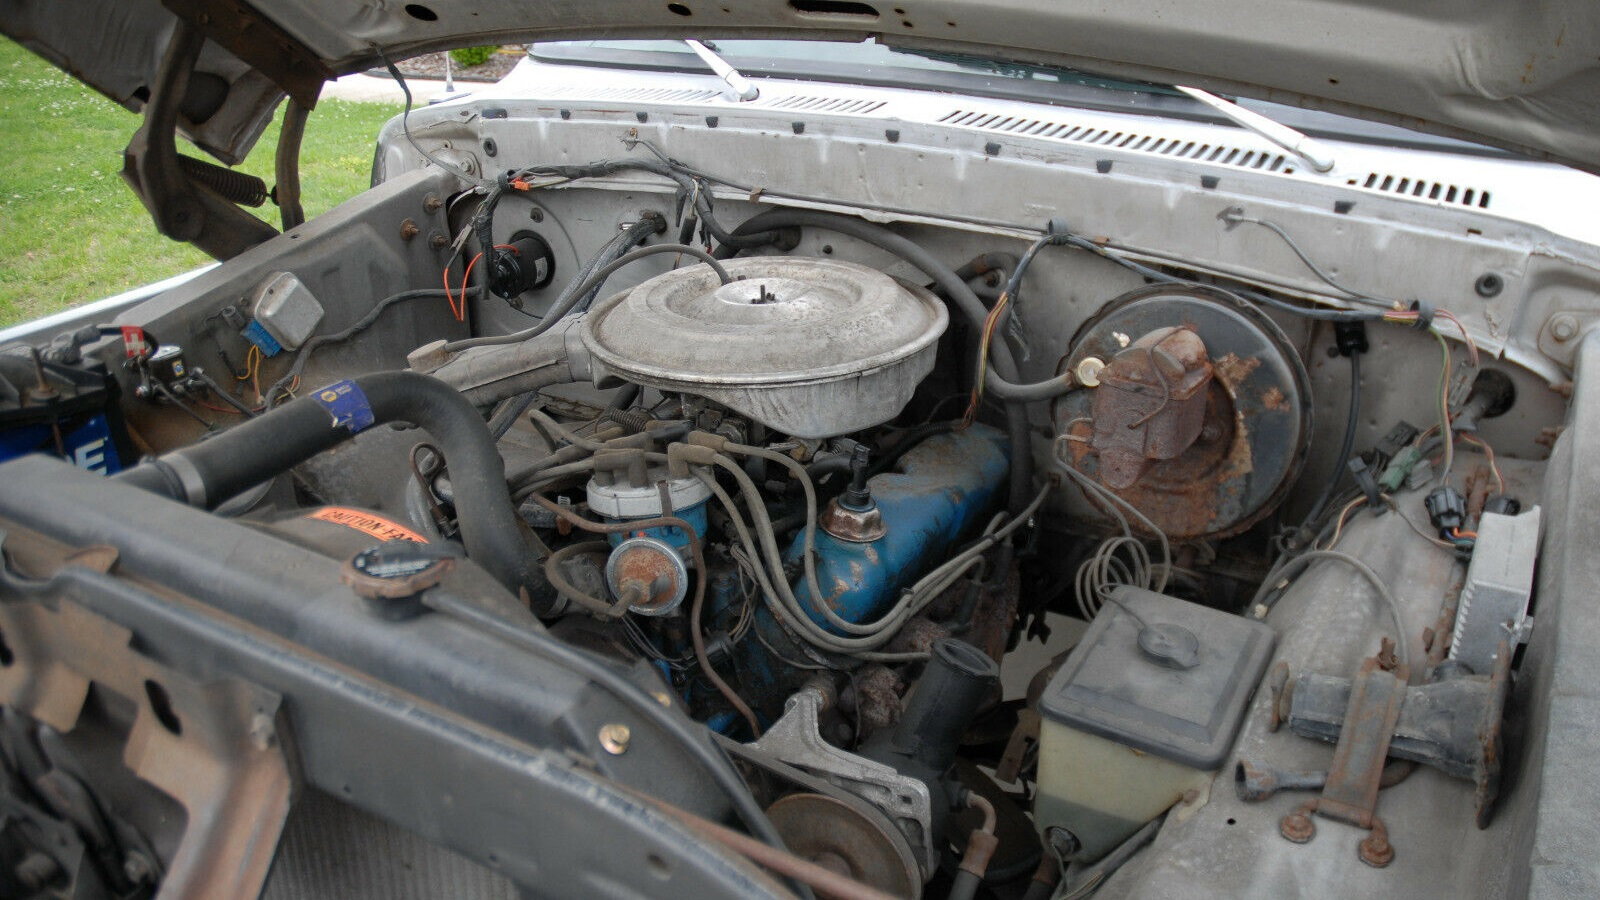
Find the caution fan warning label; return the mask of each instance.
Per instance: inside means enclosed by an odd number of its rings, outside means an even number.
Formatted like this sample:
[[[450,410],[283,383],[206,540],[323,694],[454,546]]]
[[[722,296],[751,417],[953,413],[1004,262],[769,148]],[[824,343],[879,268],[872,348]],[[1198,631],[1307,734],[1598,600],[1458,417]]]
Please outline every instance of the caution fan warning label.
[[[416,532],[391,520],[361,510],[341,507],[325,507],[308,514],[305,518],[323,521],[357,530],[384,541],[393,540],[405,540],[420,543],[427,543],[427,539]]]

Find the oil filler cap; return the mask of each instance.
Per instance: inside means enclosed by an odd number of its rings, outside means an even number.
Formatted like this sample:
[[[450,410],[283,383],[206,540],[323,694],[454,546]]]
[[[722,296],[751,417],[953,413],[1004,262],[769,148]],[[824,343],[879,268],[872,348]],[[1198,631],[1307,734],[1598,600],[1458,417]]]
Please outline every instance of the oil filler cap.
[[[1191,669],[1199,663],[1199,640],[1193,632],[1179,625],[1166,623],[1145,624],[1136,635],[1139,649],[1153,661],[1166,667],[1178,669]]]

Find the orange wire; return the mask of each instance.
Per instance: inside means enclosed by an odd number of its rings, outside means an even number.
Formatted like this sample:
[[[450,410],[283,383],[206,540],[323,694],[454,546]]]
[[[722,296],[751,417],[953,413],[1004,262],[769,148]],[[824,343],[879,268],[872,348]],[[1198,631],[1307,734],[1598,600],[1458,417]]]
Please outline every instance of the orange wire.
[[[470,282],[470,275],[477,262],[484,257],[481,251],[471,259],[465,268],[459,296],[460,304],[455,309],[457,321],[463,321],[466,297],[466,292]]]
[[[442,272],[444,288],[451,313],[457,321],[462,321],[462,314],[458,309],[452,291],[448,267]]]
[[[464,321],[464,315],[466,296],[471,271],[476,262],[484,255],[480,252],[470,260],[464,271],[459,299],[455,294],[451,285],[448,266],[444,270],[442,274],[443,284],[450,310],[457,321]],[[513,245],[507,244],[494,245],[494,249],[504,249],[520,255],[520,251]]]
[[[1009,300],[1009,294],[1003,291],[984,321],[980,336],[980,349],[975,384],[970,396],[969,405],[963,417],[961,428],[965,429],[974,422],[978,413],[985,383],[990,344],[998,321]]]
[[[258,350],[255,356],[255,362],[251,370],[251,383],[256,399],[256,403],[260,404],[264,402],[264,398],[259,385],[259,373],[264,355]]]

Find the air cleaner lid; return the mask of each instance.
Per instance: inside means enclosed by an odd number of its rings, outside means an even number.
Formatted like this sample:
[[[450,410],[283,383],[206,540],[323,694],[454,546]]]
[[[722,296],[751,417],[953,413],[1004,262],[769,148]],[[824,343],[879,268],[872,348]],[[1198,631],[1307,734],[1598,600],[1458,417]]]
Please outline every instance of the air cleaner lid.
[[[906,359],[936,341],[949,321],[945,306],[926,291],[907,287],[882,272],[858,264],[817,258],[762,257],[727,261],[725,265],[735,281],[722,286],[709,267],[700,265],[665,273],[597,304],[587,321],[587,343],[596,357],[616,371],[656,379],[715,385],[755,385],[820,380],[876,369]]]

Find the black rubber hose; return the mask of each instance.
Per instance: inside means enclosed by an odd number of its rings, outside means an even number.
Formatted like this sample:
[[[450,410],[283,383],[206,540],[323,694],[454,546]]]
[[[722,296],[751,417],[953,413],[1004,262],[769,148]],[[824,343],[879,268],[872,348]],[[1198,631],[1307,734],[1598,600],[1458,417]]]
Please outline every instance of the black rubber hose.
[[[697,257],[711,267],[722,284],[728,284],[732,279],[720,262],[695,246],[663,243],[636,249],[623,255],[611,263],[600,268],[570,292],[562,303],[548,311],[540,324],[518,332],[453,341],[446,344],[444,350],[452,352],[478,347],[520,343],[544,333],[564,318],[589,290],[599,285],[615,271],[639,259],[662,253],[682,253]]]
[[[1346,472],[1353,450],[1360,413],[1360,352],[1350,354],[1350,371],[1351,385],[1346,426],[1341,446],[1331,475],[1302,524],[1302,530],[1312,527],[1325,510]]]
[[[703,226],[718,243],[741,248],[751,248],[771,243],[775,237],[767,234],[743,235],[727,232],[716,220],[711,207],[710,191],[703,189],[696,176],[683,167],[666,161],[635,158],[605,160],[584,165],[565,166],[561,165],[539,166],[524,170],[525,174],[573,179],[603,177],[629,170],[649,172],[674,181],[682,195],[690,199]]]
[[[971,644],[952,638],[943,638],[933,644],[928,663],[906,700],[903,714],[889,738],[888,746],[897,752],[914,758],[931,772],[944,773],[954,763],[963,735],[982,703],[988,698],[999,679],[999,668],[992,658]]]
[[[458,392],[435,378],[411,372],[383,372],[350,379],[365,396],[374,424],[409,422],[426,430],[449,466],[463,544],[469,556],[509,589],[544,587],[536,552],[527,544],[507,487],[503,462],[481,416]],[[177,450],[116,475],[114,479],[208,509],[349,439],[355,432],[338,423],[313,392],[196,445]]]
[[[881,226],[856,218],[808,210],[775,209],[752,216],[734,230],[734,235],[742,237],[787,227],[809,227],[829,230],[870,243],[907,261],[933,279],[973,326],[980,339],[988,311],[969,285],[948,266],[915,242]],[[1015,513],[1026,507],[1036,492],[1032,483],[1033,462],[1030,433],[1025,406],[1020,401],[1006,403],[1007,429],[1012,448],[1008,507]],[[1015,381],[1019,372],[1005,341],[996,341],[990,353],[994,370],[989,374],[991,390],[996,380]],[[718,249],[719,256],[729,248]]]
[[[1001,251],[989,251],[978,255],[955,270],[956,276],[968,282],[979,276],[1000,270],[1008,274],[1016,271],[1020,259],[1014,254]]]

